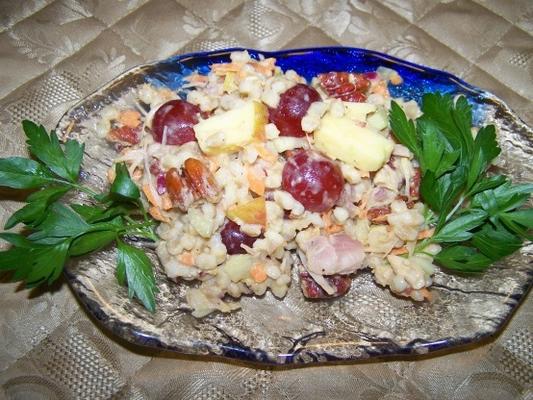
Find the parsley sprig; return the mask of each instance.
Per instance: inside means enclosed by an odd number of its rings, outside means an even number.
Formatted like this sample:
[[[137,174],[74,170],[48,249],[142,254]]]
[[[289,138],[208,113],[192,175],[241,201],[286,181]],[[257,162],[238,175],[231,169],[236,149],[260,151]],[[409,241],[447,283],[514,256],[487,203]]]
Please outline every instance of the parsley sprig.
[[[74,140],[67,140],[62,146],[54,130],[48,134],[44,127],[29,121],[23,121],[23,129],[26,135],[29,152],[33,158],[13,157],[0,159],[0,186],[16,189],[36,190],[28,196],[25,205],[8,219],[4,229],[10,229],[22,223],[22,233],[2,232],[0,238],[12,244],[9,249],[0,253],[0,270],[11,271],[13,281],[23,280],[30,287],[52,283],[59,277],[69,258],[82,256],[99,250],[113,243],[117,244],[117,264],[116,275],[119,283],[128,286],[129,296],[139,299],[148,310],[155,311],[155,294],[157,290],[151,262],[143,251],[126,243],[124,239],[130,236],[156,239],[153,222],[148,218],[141,202],[139,189],[131,179],[124,163],[115,166],[116,177],[108,192],[98,193],[78,182],[84,150],[84,145]],[[90,204],[68,203],[61,199],[72,190],[86,193],[91,200]]]
[[[472,135],[472,109],[463,95],[455,100],[448,94],[431,93],[423,96],[421,107],[423,115],[414,121],[408,119],[400,106],[396,102],[391,103],[390,123],[394,136],[414,154],[420,165],[422,175],[420,189],[422,198],[431,210],[432,222],[435,226],[435,234],[416,247],[420,252],[431,243],[440,243],[444,248],[435,258],[440,265],[453,270],[469,273],[484,271],[493,263],[511,254],[520,248],[525,240],[532,240],[533,218],[533,209],[524,207],[533,191],[533,184],[512,184],[505,175],[487,175],[488,168],[501,151],[496,138],[496,130],[493,125],[481,126],[476,135]]]

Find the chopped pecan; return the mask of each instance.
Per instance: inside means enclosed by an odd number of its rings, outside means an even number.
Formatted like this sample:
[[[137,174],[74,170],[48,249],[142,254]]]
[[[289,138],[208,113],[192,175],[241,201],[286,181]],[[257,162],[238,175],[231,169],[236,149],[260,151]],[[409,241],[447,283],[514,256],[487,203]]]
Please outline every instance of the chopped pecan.
[[[366,100],[366,96],[365,92],[367,91],[370,85],[370,81],[362,74],[351,74],[344,72],[330,72],[325,74],[320,74],[318,78],[321,85],[328,94],[333,97],[338,98],[344,101],[353,102],[362,102]]]
[[[396,198],[396,200],[400,200],[405,202],[408,209],[412,209],[415,205],[416,204],[416,200],[409,200],[409,197],[404,195],[398,195]]]
[[[421,173],[420,168],[415,168],[415,172],[411,181],[409,189],[409,193],[411,198],[414,199],[418,199],[420,195],[419,191],[420,189]]]
[[[195,201],[193,193],[187,183],[186,179],[180,176],[180,175],[176,168],[170,168],[165,175],[166,188],[174,206],[178,208],[182,211],[186,211],[189,206]]]
[[[343,84],[349,82],[349,74],[346,72],[328,72],[330,73],[318,74],[318,78],[322,86],[326,89],[334,89]]]
[[[219,201],[221,195],[221,191],[217,184],[213,175],[207,166],[199,160],[194,158],[190,158],[185,161],[183,169],[185,180],[197,198],[203,198],[212,203],[215,203]]]
[[[354,79],[357,91],[363,91],[363,92],[368,90],[370,86],[370,82],[368,78],[363,74],[353,74]]]
[[[383,224],[387,223],[387,215],[391,213],[391,209],[390,206],[384,206],[382,207],[378,207],[372,208],[367,211],[367,217],[372,223],[377,224]]]
[[[121,127],[112,129],[107,134],[106,138],[109,142],[122,144],[125,145],[131,145],[139,143],[140,139],[137,129],[126,126]]]

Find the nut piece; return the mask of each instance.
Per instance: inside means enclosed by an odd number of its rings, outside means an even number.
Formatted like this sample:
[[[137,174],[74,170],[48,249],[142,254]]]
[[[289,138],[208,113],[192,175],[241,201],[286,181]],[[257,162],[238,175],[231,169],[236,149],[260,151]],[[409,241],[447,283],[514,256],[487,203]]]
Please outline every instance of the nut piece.
[[[212,173],[201,161],[194,158],[190,158],[185,161],[183,168],[185,179],[189,187],[193,192],[196,198],[203,198],[212,203],[216,203],[220,200],[221,194],[220,188],[218,186]]]
[[[185,212],[188,208],[194,201],[194,196],[185,179],[186,178],[181,177],[176,168],[172,168],[167,171],[165,177],[166,185],[168,193],[171,199],[174,206]]]

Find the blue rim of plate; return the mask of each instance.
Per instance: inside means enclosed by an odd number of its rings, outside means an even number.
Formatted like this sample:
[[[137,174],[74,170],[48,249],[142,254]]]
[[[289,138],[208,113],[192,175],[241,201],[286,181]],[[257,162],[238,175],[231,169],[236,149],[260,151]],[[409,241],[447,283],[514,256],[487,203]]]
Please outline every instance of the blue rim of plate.
[[[303,54],[309,54],[315,52],[333,52],[346,51],[375,56],[379,59],[390,62],[423,72],[446,76],[447,78],[468,90],[480,94],[487,93],[482,89],[469,83],[449,72],[437,69],[432,67],[414,63],[379,51],[355,47],[335,46],[324,46],[320,47],[298,48],[275,51],[263,51],[255,49],[240,47],[236,47],[211,51],[195,52],[171,56],[161,61],[157,61],[149,64],[171,63],[172,64],[179,62],[183,63],[191,59],[196,59],[205,57],[210,58],[225,56],[232,52],[248,51],[254,58],[261,54],[267,57],[273,57],[279,60],[279,56],[292,56]],[[213,64],[218,61],[212,61]]]
[[[201,73],[206,73],[209,65],[227,60],[230,52],[247,50],[256,59],[259,55],[276,58],[278,66],[285,70],[290,63],[285,61],[299,56],[305,61],[307,56],[317,52],[329,57],[337,53],[349,53],[366,58],[374,58],[374,63],[361,68],[332,68],[328,71],[352,71],[363,72],[374,71],[379,65],[395,69],[402,77],[409,76],[405,81],[409,84],[415,76],[416,85],[408,85],[391,90],[393,98],[404,96],[419,101],[424,92],[420,87],[421,83],[432,87],[425,91],[435,91],[459,93],[465,94],[473,107],[474,124],[482,121],[484,105],[489,103],[503,106],[505,112],[512,115],[513,119],[523,123],[508,107],[495,96],[459,78],[451,73],[408,61],[376,51],[349,47],[336,46],[293,49],[277,51],[263,51],[240,47],[203,52],[196,52],[172,56],[166,59],[131,68],[109,82],[71,108],[73,110],[89,98],[104,90],[117,81],[142,69],[156,68],[145,81],[157,85],[162,85],[178,91],[183,82],[181,78],[185,75],[197,70]],[[77,286],[84,285],[77,278],[76,274],[66,269],[65,274],[71,288],[89,312],[94,317],[106,328],[118,336],[132,343],[145,347],[174,351],[178,353],[234,359],[266,365],[311,364],[344,361],[358,361],[370,357],[405,356],[431,353],[445,349],[458,348],[485,340],[496,335],[509,320],[529,291],[533,284],[533,271],[530,267],[527,278],[515,293],[507,298],[509,309],[507,313],[501,317],[492,331],[467,337],[445,337],[435,340],[416,339],[403,345],[399,345],[391,341],[388,345],[367,349],[367,356],[363,358],[357,356],[342,358],[327,354],[306,350],[305,343],[312,338],[302,337],[286,354],[273,354],[264,349],[252,348],[228,336],[226,343],[207,344],[199,343],[188,347],[171,346],[125,322],[117,321],[106,313],[98,303],[79,290]],[[316,66],[310,66],[302,74],[302,67],[297,72],[308,79],[312,76],[316,76]],[[206,66],[203,70],[194,66],[200,63]],[[322,66],[327,65],[332,61],[322,60]],[[303,346],[296,350],[297,344]],[[68,111],[61,120],[68,116]]]
[[[155,74],[148,82],[152,84],[165,86],[177,91],[183,84],[183,76],[197,70],[201,73],[208,73],[208,67],[198,69],[189,67],[189,64],[193,65],[200,60],[206,66],[227,60],[229,53],[247,50],[254,59],[260,55],[277,58],[276,65],[285,70],[293,63],[287,61],[299,59],[304,62],[315,53],[324,53],[327,57],[317,66],[313,65],[303,68],[299,64],[298,73],[308,79],[317,75],[317,71],[326,65],[330,65],[329,71],[355,71],[349,66],[343,65],[342,59],[343,53],[359,57],[368,64],[363,68],[359,68],[356,72],[367,72],[374,71],[379,65],[395,69],[404,78],[407,74],[406,85],[388,86],[393,98],[405,96],[409,100],[413,99],[420,102],[423,92],[418,83],[426,82],[433,92],[438,91],[442,93],[452,92],[465,94],[468,98],[473,107],[474,125],[482,122],[482,114],[483,105],[492,95],[480,88],[471,84],[448,72],[401,59],[378,51],[352,47],[335,46],[327,47],[291,49],[276,51],[263,51],[254,49],[239,47],[211,51],[190,53],[172,56],[166,59],[147,65],[156,65],[165,70],[165,75]],[[182,68],[178,71],[172,72],[177,64],[181,64]],[[332,62],[333,57],[341,57]]]

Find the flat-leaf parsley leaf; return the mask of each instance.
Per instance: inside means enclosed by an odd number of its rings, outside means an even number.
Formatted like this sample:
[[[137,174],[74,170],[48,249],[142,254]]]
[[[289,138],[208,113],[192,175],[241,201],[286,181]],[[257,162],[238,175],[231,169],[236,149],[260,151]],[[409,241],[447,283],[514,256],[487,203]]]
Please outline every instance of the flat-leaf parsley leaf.
[[[0,270],[12,272],[11,279],[24,281],[30,287],[51,283],[59,277],[69,259],[99,250],[113,243],[117,243],[117,276],[120,283],[128,286],[129,295],[140,300],[147,309],[153,312],[155,308],[155,294],[157,290],[150,260],[142,251],[125,243],[122,238],[136,235],[154,240],[153,221],[149,220],[140,200],[140,191],[131,178],[125,164],[115,164],[116,179],[107,193],[97,193],[78,182],[84,146],[74,140],[68,140],[63,146],[53,131],[48,134],[44,127],[25,120],[23,124],[30,153],[34,158],[13,157],[0,159],[0,185],[16,189],[38,189],[26,198],[26,205],[12,215],[6,223],[6,230],[21,224],[24,234],[8,232],[0,233],[0,239],[12,244],[10,248],[0,253]],[[90,204],[70,204],[59,201],[71,190],[83,191],[88,194],[91,200]]]
[[[409,120],[400,106],[392,101],[390,115],[390,126],[397,140],[411,150],[420,164],[421,170],[420,194],[425,203],[431,208],[435,231],[432,237],[425,240],[417,248],[422,251],[431,243],[439,243],[444,247],[434,258],[443,267],[462,272],[482,272],[495,262],[519,249],[524,239],[532,240],[533,209],[523,208],[533,191],[533,184],[513,184],[503,175],[487,176],[487,171],[493,160],[500,154],[495,127],[491,125],[483,126],[476,132],[472,130],[472,109],[465,97],[460,95],[455,101],[449,94],[430,93],[423,96],[421,109],[424,114],[415,121]]]

